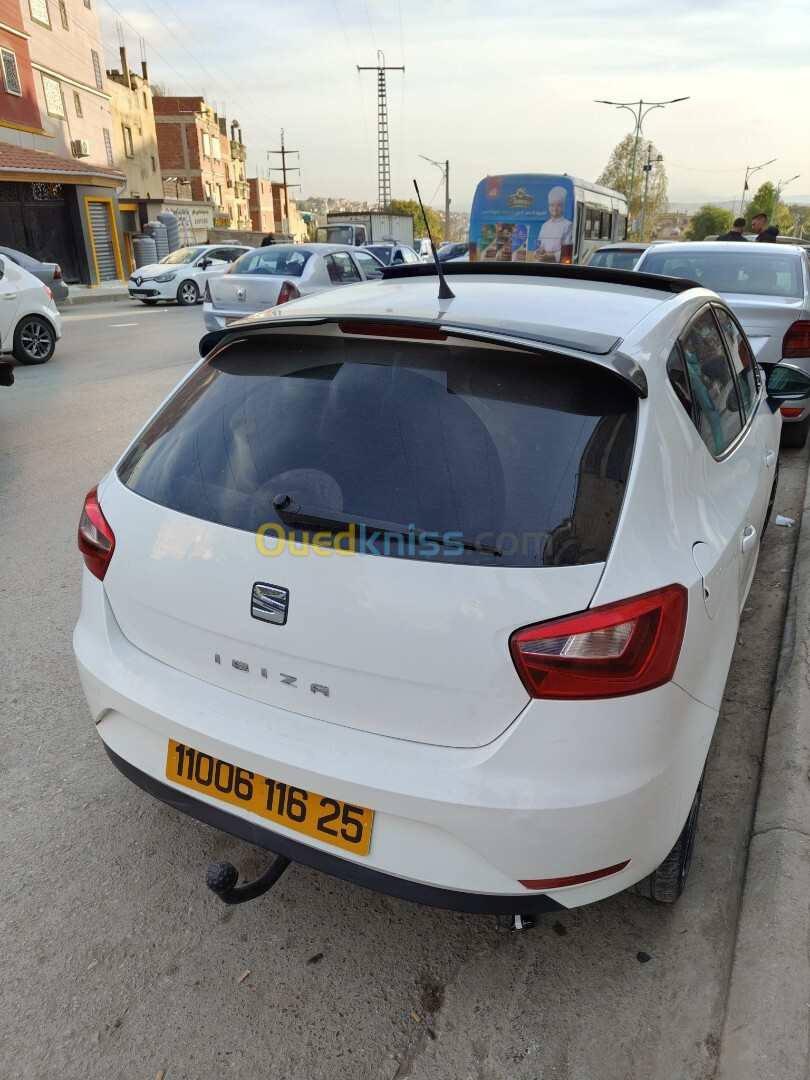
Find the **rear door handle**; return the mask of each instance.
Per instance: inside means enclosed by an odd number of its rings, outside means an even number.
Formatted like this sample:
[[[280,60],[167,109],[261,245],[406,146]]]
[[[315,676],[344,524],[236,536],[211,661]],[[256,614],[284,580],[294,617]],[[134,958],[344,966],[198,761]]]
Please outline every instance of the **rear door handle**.
[[[755,541],[757,533],[755,527],[749,524],[745,529],[742,535],[742,552],[745,553],[751,548]]]
[[[3,294],[3,298],[6,299],[13,299],[17,296],[17,292],[8,292]]]
[[[767,467],[771,467],[776,457],[776,452],[770,449],[765,449],[765,461]]]

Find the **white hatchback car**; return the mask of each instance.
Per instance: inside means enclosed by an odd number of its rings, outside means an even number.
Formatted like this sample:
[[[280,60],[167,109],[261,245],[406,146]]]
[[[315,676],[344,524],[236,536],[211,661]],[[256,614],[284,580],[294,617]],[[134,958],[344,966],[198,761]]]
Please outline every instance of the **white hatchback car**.
[[[703,770],[776,481],[780,417],[735,317],[715,294],[677,279],[577,267],[459,264],[447,270],[454,298],[438,298],[435,266],[388,270],[384,281],[301,299],[202,339],[203,356],[86,500],[78,535],[86,566],[74,654],[93,719],[112,762],[135,783],[173,807],[277,853],[281,859],[257,883],[239,887],[235,868],[219,864],[207,883],[229,903],[258,894],[291,859],[373,889],[432,905],[481,913],[529,913],[576,907],[634,885],[657,900],[673,901],[683,888],[695,833]]]
[[[11,353],[19,363],[29,365],[46,363],[53,356],[57,339],[61,338],[61,315],[54,301],[51,289],[11,259],[0,255],[0,353]]]
[[[182,306],[194,305],[202,298],[206,283],[211,278],[223,273],[242,255],[252,249],[248,246],[236,244],[220,244],[216,245],[196,245],[175,250],[156,263],[137,268],[130,277],[128,284],[129,296],[148,305],[154,305],[161,301],[175,301]]]

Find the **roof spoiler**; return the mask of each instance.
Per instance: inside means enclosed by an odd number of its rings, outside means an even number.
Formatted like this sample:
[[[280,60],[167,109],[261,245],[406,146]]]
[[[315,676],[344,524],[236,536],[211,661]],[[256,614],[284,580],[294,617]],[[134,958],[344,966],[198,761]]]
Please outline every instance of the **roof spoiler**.
[[[504,277],[556,278],[614,284],[627,287],[677,293],[702,286],[697,282],[684,278],[633,271],[582,266],[534,263],[460,262],[447,261],[442,265],[446,276],[475,276],[480,275]],[[383,273],[383,280],[393,280],[437,276],[434,264],[427,263],[409,264],[386,267]]]

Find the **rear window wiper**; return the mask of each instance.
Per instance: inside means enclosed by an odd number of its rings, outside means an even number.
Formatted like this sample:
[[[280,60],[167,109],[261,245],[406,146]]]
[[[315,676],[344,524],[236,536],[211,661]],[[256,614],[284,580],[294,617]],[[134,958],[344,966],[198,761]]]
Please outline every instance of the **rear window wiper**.
[[[291,526],[308,526],[328,531],[344,529],[350,526],[362,526],[375,532],[390,533],[407,537],[417,537],[427,536],[430,543],[437,543],[441,545],[460,545],[464,549],[497,556],[504,554],[501,548],[483,544],[460,536],[455,532],[440,533],[423,530],[412,524],[406,525],[372,519],[361,519],[359,515],[348,515],[325,509],[308,507],[295,503],[288,494],[280,493],[274,497],[273,504],[277,514],[284,523]]]

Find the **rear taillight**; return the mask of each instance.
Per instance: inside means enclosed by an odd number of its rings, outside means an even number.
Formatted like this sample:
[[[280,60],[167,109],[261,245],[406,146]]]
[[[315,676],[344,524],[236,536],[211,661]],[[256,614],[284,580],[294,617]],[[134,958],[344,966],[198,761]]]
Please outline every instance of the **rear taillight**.
[[[78,546],[84,557],[84,561],[90,572],[100,580],[103,580],[112,557],[115,544],[115,537],[100,508],[97,495],[97,488],[94,487],[86,496],[78,532]]]
[[[295,285],[288,281],[284,281],[281,287],[278,298],[277,303],[279,305],[295,299],[299,298],[301,294]]]
[[[55,265],[53,276],[54,280],[61,280],[62,277],[60,265]]]
[[[342,333],[361,336],[368,336],[437,341],[446,341],[448,336],[445,332],[428,327],[387,323],[342,321],[337,324]]]
[[[782,358],[797,358],[810,356],[810,320],[798,320],[791,325],[784,336],[782,350]]]
[[[803,407],[794,407],[782,406],[779,411],[783,417],[790,419],[794,419],[800,416],[804,410]]]
[[[204,292],[204,302],[208,302],[208,303],[212,302],[211,292],[210,289],[209,282],[206,280]]]
[[[687,612],[687,589],[676,584],[631,599],[597,608],[578,615],[524,628],[515,632],[510,639],[512,658],[525,687],[533,698],[570,699],[589,699],[621,696],[650,690],[672,679],[681,648]]]

